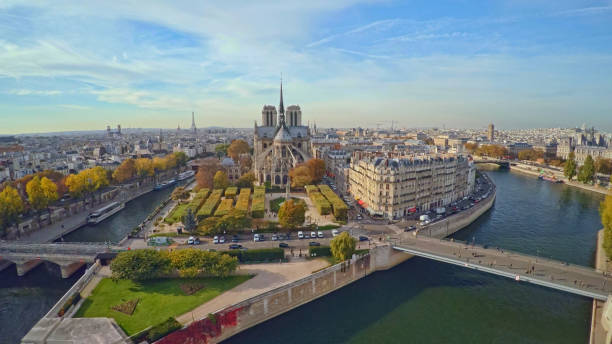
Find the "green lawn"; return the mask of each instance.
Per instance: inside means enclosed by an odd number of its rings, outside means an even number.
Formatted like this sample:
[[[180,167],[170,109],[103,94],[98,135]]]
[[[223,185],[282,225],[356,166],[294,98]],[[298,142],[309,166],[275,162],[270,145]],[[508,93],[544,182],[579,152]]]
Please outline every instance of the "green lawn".
[[[168,215],[163,221],[169,224],[173,224],[177,222],[182,221],[183,216],[186,215],[188,206],[189,206],[189,203],[186,203],[182,204],[178,204]]]
[[[169,317],[181,315],[210,300],[222,293],[244,282],[252,277],[247,275],[238,275],[225,278],[170,279],[165,279],[146,281],[139,283],[129,280],[121,280],[114,282],[108,278],[103,279],[96,287],[92,293],[84,302],[74,317],[105,317],[114,318],[117,322],[128,335],[136,333],[152,325],[158,324]],[[140,299],[132,316],[111,309],[111,307],[136,298]],[[186,295],[180,288],[181,283],[195,282],[204,284],[204,288],[191,295]]]
[[[285,200],[285,198],[284,197],[280,197],[275,199],[270,200],[270,207],[272,212],[278,213],[280,207]],[[294,201],[303,202],[303,200],[298,198],[292,198]]]

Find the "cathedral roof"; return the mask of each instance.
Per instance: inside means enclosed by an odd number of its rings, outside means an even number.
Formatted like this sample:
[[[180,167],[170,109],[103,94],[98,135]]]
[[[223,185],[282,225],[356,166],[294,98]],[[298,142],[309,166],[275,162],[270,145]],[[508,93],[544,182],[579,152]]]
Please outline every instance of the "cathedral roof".
[[[291,142],[293,141],[293,137],[291,134],[289,130],[285,125],[281,125],[274,138],[275,143],[276,142]]]

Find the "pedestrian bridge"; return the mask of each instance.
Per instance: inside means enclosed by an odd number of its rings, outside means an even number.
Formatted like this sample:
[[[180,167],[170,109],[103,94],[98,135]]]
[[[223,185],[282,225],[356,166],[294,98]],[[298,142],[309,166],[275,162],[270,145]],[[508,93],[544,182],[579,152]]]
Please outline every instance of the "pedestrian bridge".
[[[53,243],[41,244],[18,242],[0,242],[0,262],[7,262],[16,264],[18,276],[22,276],[44,261],[48,261],[59,265],[61,272],[62,278],[68,278],[83,265],[94,262],[98,254],[108,252],[116,252],[122,248],[118,247],[99,243]]]
[[[608,275],[591,268],[567,263],[546,258],[527,255],[496,248],[486,247],[443,239],[437,239],[419,236],[407,235],[392,243],[393,249],[421,257],[468,268],[547,287],[603,301],[608,300],[608,295],[612,293],[612,285],[607,283]]]

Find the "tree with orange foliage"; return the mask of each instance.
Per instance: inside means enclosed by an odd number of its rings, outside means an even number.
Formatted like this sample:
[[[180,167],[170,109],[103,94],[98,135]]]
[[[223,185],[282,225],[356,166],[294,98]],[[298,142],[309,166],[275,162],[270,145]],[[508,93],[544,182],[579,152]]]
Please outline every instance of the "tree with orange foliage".
[[[306,162],[306,164],[310,170],[312,178],[312,182],[316,183],[320,182],[325,174],[325,162],[321,159],[316,158],[312,158]]]
[[[291,185],[294,187],[302,187],[306,185],[320,182],[325,173],[325,163],[322,159],[313,158],[304,163],[298,164],[288,172],[291,180]]]
[[[203,188],[213,189],[213,179],[216,172],[221,170],[222,167],[218,159],[213,157],[199,160],[199,168],[197,173],[195,177],[197,184],[197,189]]]
[[[136,175],[136,164],[134,159],[129,158],[123,161],[113,172],[112,177],[117,183],[122,183],[131,179]]]
[[[233,140],[227,150],[227,154],[236,162],[238,162],[238,160],[241,154],[249,153],[250,151],[250,147],[247,142],[243,140],[237,139],[238,140]]]

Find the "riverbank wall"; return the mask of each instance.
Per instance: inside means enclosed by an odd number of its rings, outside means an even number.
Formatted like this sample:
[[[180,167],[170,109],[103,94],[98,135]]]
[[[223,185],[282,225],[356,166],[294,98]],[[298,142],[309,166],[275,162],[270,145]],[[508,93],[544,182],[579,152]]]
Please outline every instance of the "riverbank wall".
[[[589,343],[592,344],[606,344],[607,333],[602,324],[602,315],[605,303],[605,302],[597,300],[593,300],[592,309]],[[603,247],[603,237],[604,231],[603,229],[598,232],[597,239],[597,245],[595,257],[595,266],[596,270],[608,272],[608,266]]]
[[[585,190],[602,194],[607,195],[610,191],[610,189],[598,186],[592,185],[588,185],[578,182],[572,181],[568,181],[562,173],[558,171],[547,169],[543,169],[550,174],[554,175],[558,180],[563,180],[565,185],[571,186]],[[521,164],[515,164],[510,167],[511,171],[538,177],[542,168],[538,167]]]

